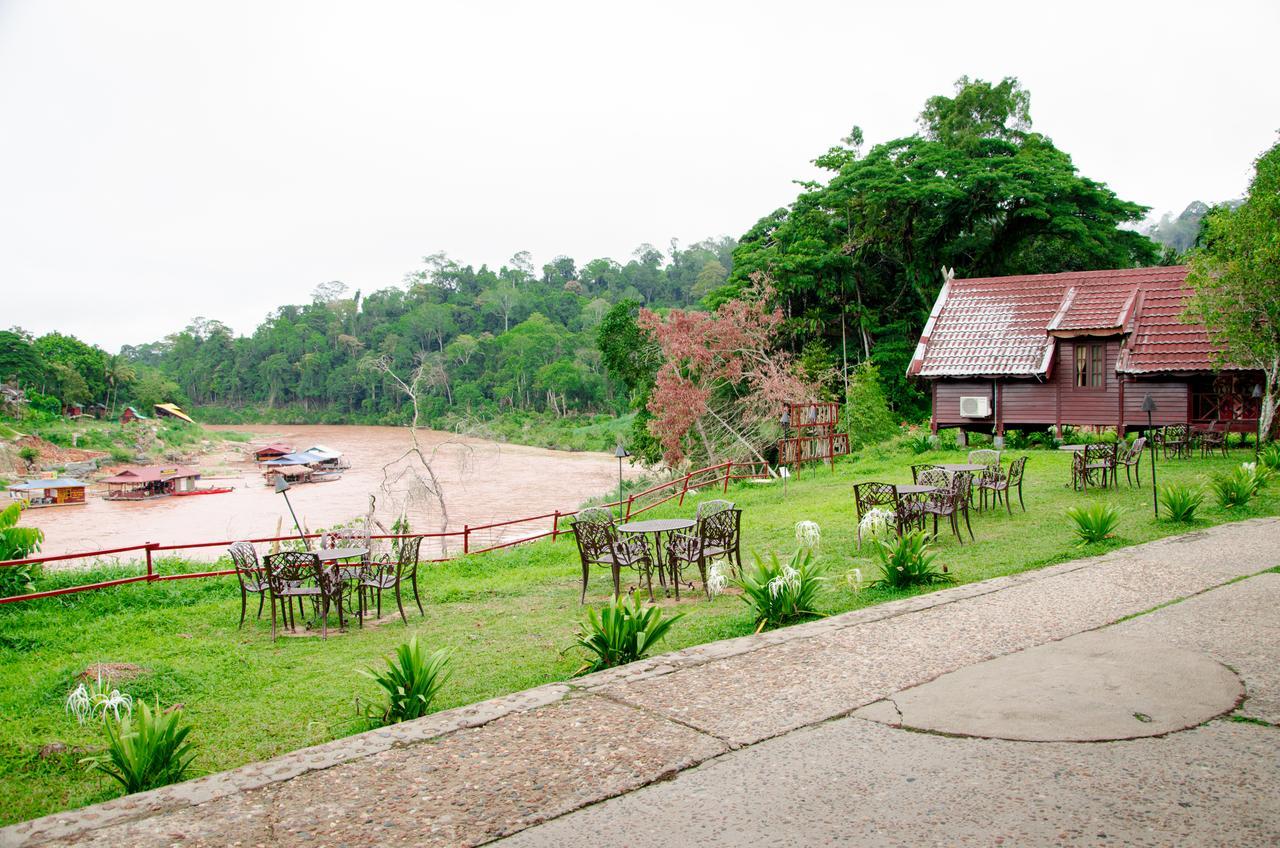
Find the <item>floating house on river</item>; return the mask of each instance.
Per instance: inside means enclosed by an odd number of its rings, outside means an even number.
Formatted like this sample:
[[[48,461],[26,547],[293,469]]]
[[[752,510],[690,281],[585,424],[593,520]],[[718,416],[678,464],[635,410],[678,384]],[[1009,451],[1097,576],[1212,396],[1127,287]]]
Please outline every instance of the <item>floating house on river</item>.
[[[293,447],[283,443],[275,442],[253,450],[253,456],[255,461],[261,463],[278,459],[294,452]]]
[[[321,445],[316,445],[302,452],[290,453],[262,463],[266,468],[264,475],[266,485],[274,485],[277,474],[283,476],[291,483],[328,482],[340,479],[342,472],[350,466],[341,453]]]
[[[82,505],[86,502],[85,495],[87,484],[80,480],[68,478],[34,480],[13,484],[8,487],[10,497],[15,500],[25,501],[28,507],[34,508],[69,505]]]
[[[195,484],[200,475],[195,469],[179,466],[148,466],[128,469],[104,480],[108,488],[107,500],[142,500],[197,491]]]

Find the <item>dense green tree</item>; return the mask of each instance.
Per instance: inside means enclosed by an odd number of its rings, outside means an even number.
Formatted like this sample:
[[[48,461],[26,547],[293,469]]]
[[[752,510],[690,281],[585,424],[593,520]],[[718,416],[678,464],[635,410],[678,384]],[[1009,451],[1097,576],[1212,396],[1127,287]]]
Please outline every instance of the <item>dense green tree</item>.
[[[1150,240],[1125,226],[1139,220],[1146,209],[1118,198],[1104,185],[1078,174],[1071,160],[1046,137],[1030,131],[1029,95],[1011,78],[994,85],[962,77],[953,97],[931,97],[921,115],[921,133],[886,142],[862,153],[860,129],[815,162],[831,176],[824,182],[808,182],[792,206],[767,215],[742,238],[727,285],[709,295],[712,304],[736,294],[755,271],[766,271],[775,282],[777,302],[785,309],[790,343],[797,351],[813,336],[822,336],[839,355],[842,369],[865,359],[878,364],[891,404],[904,417],[922,416],[926,399],[903,378],[915,340],[942,283],[944,266],[968,277],[1132,266],[1153,263],[1157,254]]]
[[[43,365],[40,357],[28,336],[19,330],[0,331],[0,383],[14,382],[23,387],[38,382],[43,370]]]
[[[1191,255],[1188,282],[1196,291],[1188,304],[1187,318],[1204,323],[1212,339],[1222,348],[1221,363],[1258,369],[1264,374],[1260,425],[1265,438],[1275,432],[1276,412],[1280,399],[1280,142],[1256,160],[1255,173],[1246,201],[1237,208],[1221,206],[1208,214],[1202,247]]]

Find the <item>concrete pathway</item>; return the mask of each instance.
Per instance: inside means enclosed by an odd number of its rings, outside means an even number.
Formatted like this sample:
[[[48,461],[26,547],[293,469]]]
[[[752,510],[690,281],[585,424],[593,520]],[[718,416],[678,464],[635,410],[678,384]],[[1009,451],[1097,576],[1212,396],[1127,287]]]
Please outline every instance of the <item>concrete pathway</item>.
[[[1259,573],[1280,564],[1280,520],[1259,518],[1006,578],[968,585],[765,634],[708,645],[312,748],[242,769],[3,829],[0,845],[478,845],[509,835],[511,845],[737,845],[1077,843],[1100,844],[1277,844],[1280,835],[1280,727],[1235,720],[1236,716],[1274,723],[1280,716],[1280,575]],[[1111,742],[1027,742],[999,738],[1078,738],[1018,734],[1018,722],[1051,728],[1068,710],[1105,716],[1108,737],[1146,735],[1141,713],[1164,735]],[[995,738],[957,738],[908,728],[951,720],[937,704],[966,687],[988,695],[967,699],[965,733]],[[1014,708],[1039,679],[1057,693],[1030,716]],[[883,713],[888,701],[915,707]],[[1056,663],[1062,675],[1040,673]]]

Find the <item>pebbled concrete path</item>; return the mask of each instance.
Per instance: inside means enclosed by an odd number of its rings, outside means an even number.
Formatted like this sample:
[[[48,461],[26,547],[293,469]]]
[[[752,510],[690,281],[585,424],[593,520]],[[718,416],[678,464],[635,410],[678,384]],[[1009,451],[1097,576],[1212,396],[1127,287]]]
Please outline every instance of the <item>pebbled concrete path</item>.
[[[692,648],[564,684],[556,684],[312,748],[256,765],[0,830],[0,845],[478,845],[510,834],[514,845],[899,844],[1021,841],[1274,844],[1280,837],[1280,728],[1224,719],[1162,737],[1093,744],[946,738],[851,716],[856,710],[954,671],[1109,625],[1109,632],[1205,654],[1241,676],[1246,695],[1240,714],[1273,721],[1280,707],[1276,666],[1280,575],[1251,576],[1280,564],[1280,520],[1258,518],[1010,577],[963,586],[769,633]]]

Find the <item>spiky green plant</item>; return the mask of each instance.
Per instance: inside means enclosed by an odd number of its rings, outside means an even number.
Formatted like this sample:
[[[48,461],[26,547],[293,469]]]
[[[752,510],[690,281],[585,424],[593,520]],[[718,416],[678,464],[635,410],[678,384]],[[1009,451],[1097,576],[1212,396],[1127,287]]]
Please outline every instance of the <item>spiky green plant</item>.
[[[192,727],[182,721],[182,710],[174,708],[167,712],[161,711],[157,702],[154,710],[142,701],[136,713],[108,719],[105,724],[107,748],[103,754],[81,760],[89,769],[103,772],[120,783],[127,794],[145,791],[184,780],[195,755],[195,745],[187,740]]]
[[[661,641],[674,623],[684,616],[683,612],[665,619],[662,610],[656,606],[642,607],[638,594],[632,594],[629,605],[626,599],[616,598],[608,602],[598,610],[588,608],[578,629],[575,644],[589,653],[591,659],[575,672],[575,676],[621,665],[641,659]]]
[[[428,655],[415,636],[397,648],[394,657],[386,660],[387,669],[380,671],[360,671],[375,682],[387,693],[387,703],[381,708],[370,706],[364,714],[371,725],[382,726],[420,718],[429,712],[433,702],[450,675],[446,667],[450,658],[448,650],[439,649]]]
[[[44,539],[44,533],[38,528],[17,526],[23,509],[22,503],[16,501],[0,511],[0,561],[22,559],[36,553]],[[40,564],[0,567],[0,597],[33,592],[34,582],[41,572]]]
[[[1081,544],[1088,544],[1102,541],[1112,535],[1119,523],[1120,513],[1115,507],[1098,500],[1090,505],[1071,507],[1065,513],[1074,524],[1073,531],[1082,539]]]
[[[1246,468],[1250,463],[1235,469],[1227,474],[1216,476],[1211,483],[1219,506],[1226,508],[1233,508],[1245,506],[1256,495],[1262,484],[1255,468]]]
[[[1205,492],[1201,487],[1184,484],[1170,484],[1160,488],[1158,498],[1160,506],[1164,509],[1166,517],[1175,522],[1188,523],[1193,521],[1197,510],[1202,506],[1205,498]]]
[[[931,549],[927,534],[923,531],[916,530],[904,533],[901,537],[877,541],[875,551],[880,561],[881,575],[873,584],[899,589],[914,586],[953,582],[954,578],[944,566],[940,568],[934,565],[937,555]]]
[[[1260,463],[1271,472],[1280,472],[1280,443],[1272,442],[1260,451],[1259,457]]]
[[[741,597],[753,610],[758,633],[761,629],[777,627],[807,616],[818,615],[816,601],[825,579],[825,568],[817,564],[811,548],[803,547],[796,550],[787,563],[780,563],[776,553],[771,552],[768,561],[753,553],[754,565],[745,570],[741,578],[733,581],[742,591]]]

